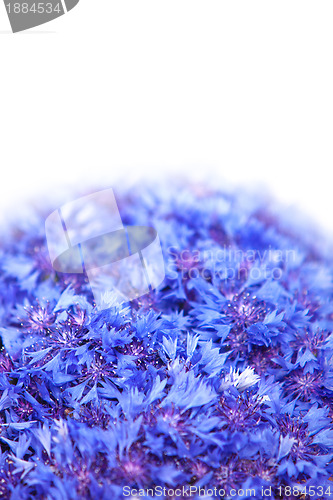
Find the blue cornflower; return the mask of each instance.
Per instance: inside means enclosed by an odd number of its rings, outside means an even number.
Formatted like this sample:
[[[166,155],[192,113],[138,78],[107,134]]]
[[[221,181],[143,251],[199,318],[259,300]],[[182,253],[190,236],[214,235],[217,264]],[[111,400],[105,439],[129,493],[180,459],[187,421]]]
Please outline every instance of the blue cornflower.
[[[165,262],[165,280],[158,288],[130,302],[115,306],[113,292],[104,295],[106,309],[97,311],[86,274],[59,273],[52,268],[44,235],[44,222],[49,212],[29,214],[30,219],[18,221],[18,227],[2,236],[0,254],[0,497],[6,499],[102,500],[123,499],[123,486],[139,488],[202,486],[222,488],[255,488],[259,498],[262,488],[273,487],[272,498],[277,498],[279,485],[329,488],[333,481],[333,260],[329,242],[310,228],[305,232],[259,197],[243,192],[225,192],[216,188],[189,184],[119,193],[119,206],[124,224],[153,226],[159,234]]]

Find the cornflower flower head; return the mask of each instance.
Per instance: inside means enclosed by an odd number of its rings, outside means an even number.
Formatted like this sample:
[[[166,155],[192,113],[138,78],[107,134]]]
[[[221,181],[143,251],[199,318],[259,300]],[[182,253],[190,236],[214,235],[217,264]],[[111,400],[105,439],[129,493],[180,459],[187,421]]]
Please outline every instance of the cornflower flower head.
[[[256,295],[251,295],[248,291],[241,294],[235,294],[227,304],[226,314],[231,320],[233,328],[237,330],[246,330],[246,328],[260,321],[267,314],[268,310],[265,303],[257,299]]]
[[[23,421],[29,420],[34,411],[33,406],[27,401],[22,399],[18,399],[17,404],[17,406],[15,406],[15,412],[19,419]]]
[[[300,399],[306,401],[313,400],[314,397],[320,397],[322,392],[323,382],[323,376],[322,372],[317,371],[311,372],[305,372],[301,369],[297,369],[290,374],[286,379],[284,386],[286,393],[290,395],[290,397]]]
[[[43,306],[38,303],[26,308],[27,317],[23,319],[21,325],[29,331],[36,333],[44,333],[50,330],[50,328],[55,324],[56,315],[52,311],[51,307],[49,303],[45,306]]]
[[[248,333],[248,328],[253,325],[260,324],[270,310],[263,301],[258,300],[256,296],[252,295],[248,292],[244,292],[241,294],[236,294],[224,305],[223,310],[231,327],[230,331],[226,339],[226,341],[231,349],[235,352],[242,352],[247,349]]]
[[[142,341],[134,339],[131,343],[127,344],[121,349],[118,350],[125,354],[133,357],[138,368],[145,370],[151,365],[160,368],[163,364],[163,362],[157,351],[148,343],[146,344]]]
[[[220,400],[217,409],[221,419],[221,425],[223,429],[227,429],[231,432],[240,431],[256,428],[262,418],[260,407],[263,402],[261,398],[245,396],[246,397],[239,396],[237,397],[229,395],[231,396],[223,396]]]
[[[295,335],[295,340],[293,343],[293,345],[297,351],[303,349],[307,349],[316,356],[318,355],[321,349],[323,349],[327,337],[327,333],[317,327],[314,331],[310,329],[298,330]]]
[[[49,340],[48,345],[53,347],[53,349],[57,351],[70,350],[78,347],[84,343],[83,336],[84,333],[80,327],[72,326],[67,322],[59,323],[52,331],[49,336]]]
[[[83,367],[81,376],[81,380],[85,381],[89,381],[91,383],[98,383],[107,379],[113,378],[116,374],[115,367],[114,363],[106,361],[104,357],[100,355],[95,355],[91,363]]]
[[[319,450],[319,446],[313,443],[313,439],[308,428],[308,425],[299,418],[292,418],[288,415],[284,415],[279,421],[279,428],[283,436],[291,437],[293,441],[289,454],[290,457],[294,462],[298,460],[312,461],[313,457]]]

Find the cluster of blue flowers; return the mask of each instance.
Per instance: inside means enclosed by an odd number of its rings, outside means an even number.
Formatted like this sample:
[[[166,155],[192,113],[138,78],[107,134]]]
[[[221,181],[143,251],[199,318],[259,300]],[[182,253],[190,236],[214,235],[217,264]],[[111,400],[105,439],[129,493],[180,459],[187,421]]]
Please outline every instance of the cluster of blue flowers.
[[[124,224],[151,225],[158,231],[165,258],[166,277],[161,287],[127,304],[97,311],[86,276],[56,273],[50,264],[43,226],[47,212],[36,214],[2,235],[0,259],[0,340],[0,499],[26,500],[31,498],[57,500],[77,499],[166,498],[188,498],[190,486],[192,498],[254,498],[280,499],[333,498],[333,259],[325,242],[288,216],[279,217],[272,207],[254,197],[190,185],[174,191],[152,190],[125,193],[117,199]]]

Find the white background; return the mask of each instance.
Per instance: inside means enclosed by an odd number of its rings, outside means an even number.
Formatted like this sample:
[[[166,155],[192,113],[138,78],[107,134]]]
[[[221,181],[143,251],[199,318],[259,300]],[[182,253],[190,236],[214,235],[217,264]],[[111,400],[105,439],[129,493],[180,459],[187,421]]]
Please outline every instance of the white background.
[[[250,184],[263,183],[285,203],[298,205],[319,223],[332,231],[333,90],[333,5],[331,1],[276,1],[152,0],[81,0],[77,7],[66,15],[48,24],[21,34],[11,34],[4,4],[0,5],[0,47],[1,65],[0,88],[0,159],[1,171],[0,204],[2,216],[8,214],[8,204],[19,208],[22,199],[46,195],[70,185],[96,181],[105,182],[105,188],[114,185],[121,174],[127,178],[149,178],[161,172],[167,177],[186,172],[189,178],[206,176]]]

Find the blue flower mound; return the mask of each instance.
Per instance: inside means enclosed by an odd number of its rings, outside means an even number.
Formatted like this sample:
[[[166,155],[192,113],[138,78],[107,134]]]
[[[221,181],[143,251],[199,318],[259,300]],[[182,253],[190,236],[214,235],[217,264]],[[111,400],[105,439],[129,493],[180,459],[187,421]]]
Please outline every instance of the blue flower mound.
[[[326,242],[298,222],[293,224],[291,215],[278,216],[274,208],[255,196],[189,185],[175,191],[153,189],[126,192],[117,199],[124,224],[152,225],[159,233],[165,259],[166,277],[160,288],[130,303],[97,311],[86,276],[56,273],[48,258],[44,230],[47,211],[33,215],[2,236],[0,260],[1,279],[0,288],[1,348],[0,361],[0,498],[24,500],[29,498],[60,500],[74,499],[169,498],[267,498],[276,499],[333,498],[333,261]]]

